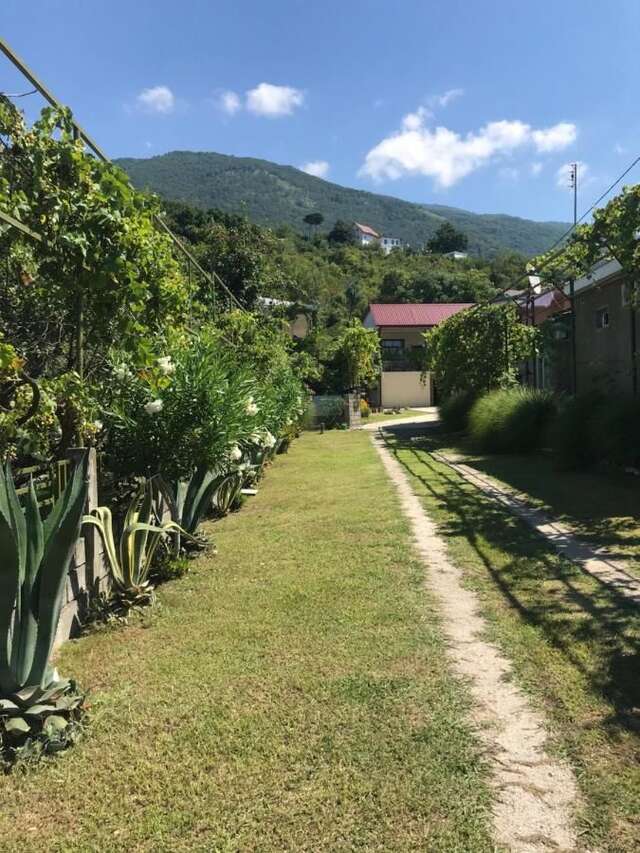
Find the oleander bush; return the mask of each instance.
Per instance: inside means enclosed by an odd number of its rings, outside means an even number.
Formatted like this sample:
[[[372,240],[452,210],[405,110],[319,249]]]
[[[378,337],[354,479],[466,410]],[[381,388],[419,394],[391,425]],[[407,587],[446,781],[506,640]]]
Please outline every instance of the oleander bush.
[[[547,442],[548,430],[556,411],[556,402],[551,392],[527,388],[513,388],[491,392],[479,398],[473,405],[469,413],[468,426],[470,440],[476,449],[483,452],[504,453],[518,453],[536,451]]]

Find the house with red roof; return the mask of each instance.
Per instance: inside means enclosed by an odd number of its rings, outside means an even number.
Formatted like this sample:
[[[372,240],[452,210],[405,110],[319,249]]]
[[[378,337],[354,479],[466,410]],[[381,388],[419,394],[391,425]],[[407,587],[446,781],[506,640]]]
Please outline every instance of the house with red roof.
[[[378,386],[372,396],[372,403],[382,408],[423,407],[435,404],[435,391],[432,379],[428,372],[423,378],[422,369],[425,342],[423,334],[456,313],[472,307],[473,303],[425,303],[421,304],[399,303],[371,303],[364,321],[365,327],[378,330],[382,354],[382,369]]]

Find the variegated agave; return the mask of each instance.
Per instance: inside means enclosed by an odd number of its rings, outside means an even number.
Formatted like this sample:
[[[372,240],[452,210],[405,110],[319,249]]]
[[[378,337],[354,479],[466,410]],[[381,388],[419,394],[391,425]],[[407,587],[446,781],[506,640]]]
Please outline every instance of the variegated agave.
[[[147,603],[153,598],[153,587],[149,579],[154,557],[161,542],[170,534],[187,533],[173,520],[162,522],[157,520],[154,505],[154,490],[150,480],[144,480],[130,503],[117,545],[116,541],[111,510],[105,506],[98,507],[89,515],[84,516],[84,522],[96,526],[102,537],[113,580],[115,594],[126,607]]]
[[[82,709],[82,699],[73,682],[62,679],[49,663],[60,615],[68,568],[79,533],[87,495],[86,464],[78,465],[63,492],[43,523],[34,486],[31,481],[26,497],[24,513],[20,506],[9,463],[0,473],[0,729],[3,760],[10,760],[21,754],[56,751],[75,741]]]

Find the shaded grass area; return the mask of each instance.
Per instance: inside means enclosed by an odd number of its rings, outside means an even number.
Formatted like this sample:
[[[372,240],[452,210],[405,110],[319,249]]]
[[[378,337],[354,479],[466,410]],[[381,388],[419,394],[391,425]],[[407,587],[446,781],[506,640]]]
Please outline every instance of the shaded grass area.
[[[395,453],[411,476],[412,484],[448,542],[451,556],[464,571],[466,583],[478,593],[489,628],[489,635],[513,661],[518,680],[543,709],[549,719],[553,750],[572,761],[584,798],[578,821],[586,841],[603,850],[619,853],[637,851],[640,837],[640,616],[633,606],[555,553],[549,545],[506,510],[490,500],[445,465],[435,462],[427,450],[436,443],[426,435],[412,442],[405,432],[390,440]]]
[[[0,778],[0,849],[14,851],[109,851],[366,850],[493,851],[487,830],[490,799],[478,746],[467,726],[467,699],[462,687],[449,676],[433,604],[424,592],[422,570],[411,549],[407,525],[367,434],[336,432],[306,435],[270,469],[257,497],[241,511],[210,527],[219,548],[218,557],[202,557],[188,576],[161,588],[161,613],[137,626],[93,635],[63,647],[59,669],[93,690],[93,724],[88,738],[71,752],[27,775]]]
[[[547,455],[478,455],[464,448],[465,462],[531,497],[533,504],[543,508],[557,519],[573,526],[580,537],[610,551],[614,558],[623,558],[630,560],[629,569],[640,576],[640,478],[616,473],[558,471]],[[458,445],[456,452],[462,451]]]

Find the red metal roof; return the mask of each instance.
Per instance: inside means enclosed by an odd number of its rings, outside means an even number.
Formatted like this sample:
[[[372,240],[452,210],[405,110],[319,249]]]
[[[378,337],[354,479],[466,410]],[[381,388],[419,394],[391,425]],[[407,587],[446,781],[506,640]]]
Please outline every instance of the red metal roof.
[[[370,304],[369,308],[374,325],[378,327],[427,326],[434,326],[463,310],[472,307],[474,303],[434,303],[412,304],[407,303],[393,304],[377,304]]]
[[[354,224],[357,229],[364,234],[372,236],[379,239],[380,235],[374,229],[367,225],[362,224],[355,222]]]

